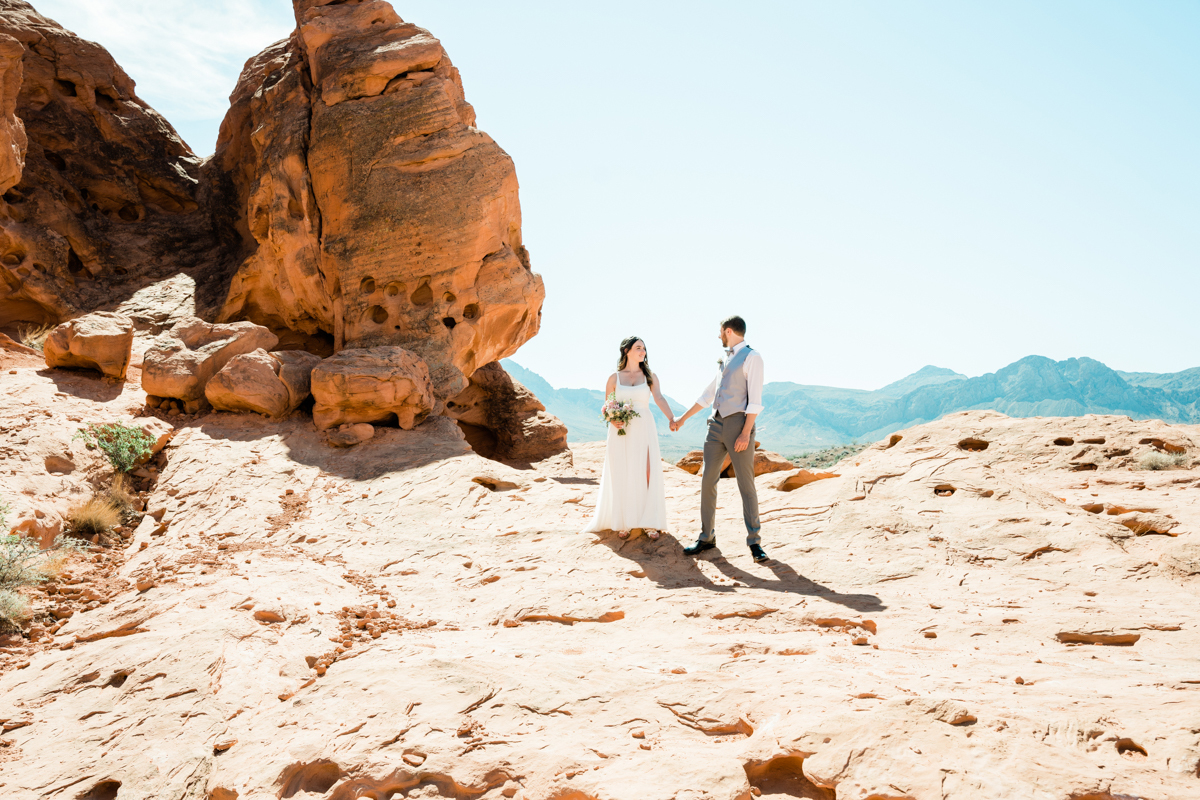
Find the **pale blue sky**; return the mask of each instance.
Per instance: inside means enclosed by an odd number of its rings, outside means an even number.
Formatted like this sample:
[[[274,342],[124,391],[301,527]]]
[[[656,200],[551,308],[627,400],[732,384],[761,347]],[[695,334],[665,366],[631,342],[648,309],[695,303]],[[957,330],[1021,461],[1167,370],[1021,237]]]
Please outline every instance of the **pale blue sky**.
[[[621,337],[640,334],[668,393],[685,401],[699,392],[714,368],[716,323],[729,312],[747,317],[750,340],[766,357],[768,379],[875,389],[932,362],[971,375],[993,371],[1027,354],[1094,357],[1122,370],[1173,371],[1200,365],[1194,308],[1200,280],[1200,4],[1181,2],[747,2],[578,3],[465,0],[394,2],[399,15],[434,31],[460,69],[480,123],[513,157],[521,184],[525,240],[548,291],[542,333],[514,357],[558,386],[603,386]],[[293,27],[290,3],[278,0],[33,0],[39,10],[110,49],[138,84],[139,94],[172,121],[199,154],[210,153],[241,63]]]

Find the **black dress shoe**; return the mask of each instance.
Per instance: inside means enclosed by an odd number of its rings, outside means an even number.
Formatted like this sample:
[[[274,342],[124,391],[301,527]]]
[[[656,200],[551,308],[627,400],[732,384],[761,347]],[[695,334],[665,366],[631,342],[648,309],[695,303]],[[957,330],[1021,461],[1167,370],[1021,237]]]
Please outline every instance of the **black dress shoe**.
[[[761,563],[770,559],[763,549],[760,544],[751,544],[749,548],[755,562]]]
[[[716,547],[715,539],[710,541],[698,540],[693,546],[683,548],[684,555],[695,556],[702,552]]]

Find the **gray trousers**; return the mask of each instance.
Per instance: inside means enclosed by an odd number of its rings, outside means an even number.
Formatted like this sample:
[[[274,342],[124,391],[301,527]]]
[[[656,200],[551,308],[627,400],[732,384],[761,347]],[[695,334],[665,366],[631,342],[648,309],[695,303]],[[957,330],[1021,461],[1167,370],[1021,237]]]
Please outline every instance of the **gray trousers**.
[[[718,482],[726,453],[730,456],[741,497],[748,545],[760,543],[760,526],[758,502],[754,480],[754,439],[756,430],[751,430],[750,445],[742,452],[735,451],[735,443],[743,428],[745,421],[745,413],[737,413],[722,417],[715,413],[708,423],[708,431],[703,450],[703,468],[701,506],[701,519],[702,529],[699,537],[701,541],[715,541],[715,518]]]

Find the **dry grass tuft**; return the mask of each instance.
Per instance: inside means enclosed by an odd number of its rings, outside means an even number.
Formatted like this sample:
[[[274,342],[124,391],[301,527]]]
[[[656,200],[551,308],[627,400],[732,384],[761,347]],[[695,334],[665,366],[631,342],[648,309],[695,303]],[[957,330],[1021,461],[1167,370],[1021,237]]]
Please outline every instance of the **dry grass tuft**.
[[[74,536],[89,539],[95,536],[107,536],[112,529],[121,523],[122,516],[121,509],[108,497],[97,496],[85,502],[72,507],[68,512],[67,517],[69,532]]]
[[[1155,450],[1145,454],[1137,461],[1134,468],[1140,470],[1149,470],[1156,471],[1188,466],[1189,458],[1185,453],[1170,454]]]
[[[43,351],[45,341],[51,332],[55,329],[56,325],[49,325],[33,326],[22,327],[18,330],[20,342],[25,346],[39,351]]]
[[[0,630],[18,630],[31,617],[29,600],[14,591],[6,589],[0,589]]]

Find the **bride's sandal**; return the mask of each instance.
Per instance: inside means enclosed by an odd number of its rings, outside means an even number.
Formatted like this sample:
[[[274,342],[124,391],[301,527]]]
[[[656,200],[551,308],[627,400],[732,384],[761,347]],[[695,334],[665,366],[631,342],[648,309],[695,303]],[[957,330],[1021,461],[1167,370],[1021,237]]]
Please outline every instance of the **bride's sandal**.
[[[618,531],[617,534],[618,538],[625,540],[629,538],[630,532],[631,531],[626,530]]]
[[[646,535],[652,540],[658,540],[660,536],[660,531],[652,529],[646,529]]]

